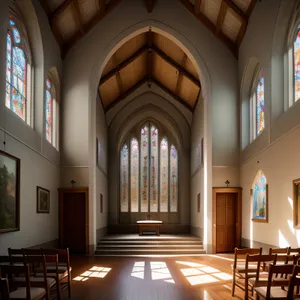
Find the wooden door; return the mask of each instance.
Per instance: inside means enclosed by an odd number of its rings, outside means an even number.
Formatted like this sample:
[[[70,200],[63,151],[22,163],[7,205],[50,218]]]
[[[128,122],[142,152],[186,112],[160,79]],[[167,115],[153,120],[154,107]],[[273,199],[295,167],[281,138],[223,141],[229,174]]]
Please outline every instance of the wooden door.
[[[71,253],[82,254],[86,253],[87,249],[88,234],[87,225],[88,221],[87,214],[87,195],[85,191],[77,191],[68,190],[66,191],[60,191],[60,243],[62,248],[68,247]]]
[[[216,200],[216,252],[231,252],[234,250],[235,244],[236,231],[235,227],[236,221],[236,195],[233,193],[218,193]]]

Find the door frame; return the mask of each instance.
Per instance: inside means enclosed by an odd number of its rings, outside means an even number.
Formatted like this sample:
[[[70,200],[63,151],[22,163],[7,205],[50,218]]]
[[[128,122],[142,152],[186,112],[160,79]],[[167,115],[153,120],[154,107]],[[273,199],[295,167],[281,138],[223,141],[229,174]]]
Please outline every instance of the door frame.
[[[216,210],[217,194],[221,193],[224,194],[232,194],[232,193],[236,194],[236,213],[237,211],[236,220],[236,240],[235,244],[236,247],[240,247],[241,245],[242,220],[242,188],[238,187],[232,188],[228,187],[213,187],[212,195],[213,193],[212,201],[213,199],[212,206],[212,253],[216,254],[216,234]]]
[[[59,240],[60,246],[63,244],[64,240],[64,236],[63,231],[64,233],[63,220],[63,204],[64,194],[71,193],[84,193],[85,195],[85,200],[84,198],[85,204],[85,254],[89,254],[89,189],[86,187],[82,187],[80,188],[58,188],[59,196]]]

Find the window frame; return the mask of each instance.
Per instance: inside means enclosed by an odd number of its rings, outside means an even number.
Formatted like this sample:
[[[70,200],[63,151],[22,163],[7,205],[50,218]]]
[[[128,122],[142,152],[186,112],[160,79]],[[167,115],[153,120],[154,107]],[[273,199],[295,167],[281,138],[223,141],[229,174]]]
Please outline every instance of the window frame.
[[[297,36],[300,31],[300,20],[298,24],[295,29],[293,41],[291,49],[291,60],[292,68],[290,68],[292,73],[292,95],[289,100],[289,108],[291,107],[300,100],[300,96],[297,100],[296,97],[296,89],[295,84],[296,86],[295,73],[295,43]]]
[[[31,51],[28,45],[28,39],[26,30],[25,26],[22,21],[12,9],[9,9],[9,22],[7,27],[6,36],[6,48],[5,75],[5,85],[10,85],[10,108],[6,104],[6,95],[5,98],[5,107],[11,111],[15,115],[26,124],[31,127],[33,127],[33,122],[34,116],[33,109],[34,105],[33,100],[33,79],[34,69],[32,63],[31,55]],[[13,47],[21,49],[24,53],[24,55],[26,62],[25,68],[26,86],[24,86],[25,91],[25,96],[23,97],[25,100],[24,107],[25,105],[25,117],[24,119],[14,112],[11,105],[12,99],[12,87],[19,93],[20,93],[18,89],[12,84],[13,80]],[[11,54],[10,52],[11,61],[10,68],[11,66],[10,82],[7,81],[7,59],[8,57],[7,40],[9,34],[11,41]],[[20,43],[16,43],[13,36],[12,26],[15,26],[19,33],[20,37]],[[11,26],[10,21],[11,20],[16,24]]]
[[[167,213],[165,214],[174,213],[179,213],[179,185],[180,177],[179,179],[180,169],[180,149],[177,144],[172,134],[169,132],[162,126],[155,121],[151,119],[142,122],[132,128],[124,139],[120,144],[119,151],[119,168],[120,172],[119,181],[119,191],[118,195],[119,199],[119,212],[122,214],[130,213],[131,214],[144,213],[148,214],[155,213]],[[148,152],[150,151],[151,145],[151,126],[153,125],[158,131],[158,142],[157,146],[158,160],[157,165],[158,169],[157,176],[157,184],[158,188],[157,195],[157,211],[151,211],[150,206],[150,168],[151,158],[148,162],[148,208],[147,212],[141,212],[141,148],[142,147],[141,140],[141,129],[147,125],[149,131],[148,140]],[[139,197],[138,202],[138,212],[131,212],[131,195],[130,197],[131,190],[131,141],[134,137],[138,141],[139,151],[139,164],[138,168],[139,172],[139,184],[138,182],[139,189],[138,193]],[[168,212],[161,212],[160,205],[160,184],[161,168],[160,170],[161,162],[161,157],[160,150],[161,142],[166,136],[168,144],[168,153]],[[125,144],[128,148],[128,211],[121,211],[121,191],[122,187],[121,182],[121,152]],[[171,147],[173,144],[177,152],[177,203],[176,212],[171,212],[170,204],[170,163]]]

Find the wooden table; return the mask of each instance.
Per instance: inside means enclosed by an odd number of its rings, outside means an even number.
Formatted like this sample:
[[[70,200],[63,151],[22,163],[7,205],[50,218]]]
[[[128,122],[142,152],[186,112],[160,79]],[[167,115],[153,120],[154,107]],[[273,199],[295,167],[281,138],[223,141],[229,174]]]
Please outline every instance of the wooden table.
[[[142,221],[137,221],[137,224],[139,229],[139,233],[140,237],[143,233],[143,231],[144,229],[153,228],[155,229],[156,235],[160,236],[160,230],[159,230],[162,223],[162,221],[152,220],[140,220]],[[147,231],[149,231],[148,229]]]

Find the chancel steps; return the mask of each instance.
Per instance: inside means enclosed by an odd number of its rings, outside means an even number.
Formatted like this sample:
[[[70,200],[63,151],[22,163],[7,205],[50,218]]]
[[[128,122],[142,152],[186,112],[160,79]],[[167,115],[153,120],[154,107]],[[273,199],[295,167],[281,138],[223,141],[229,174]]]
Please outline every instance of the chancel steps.
[[[202,239],[196,237],[190,236],[146,236],[122,235],[120,236],[107,236],[99,241],[95,255],[112,256],[116,256],[152,255],[193,255],[204,254],[206,253],[203,247]]]

